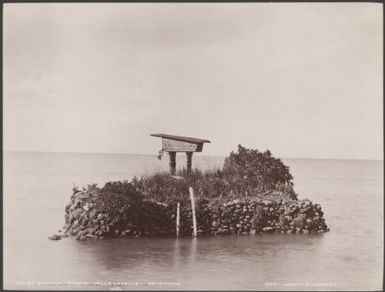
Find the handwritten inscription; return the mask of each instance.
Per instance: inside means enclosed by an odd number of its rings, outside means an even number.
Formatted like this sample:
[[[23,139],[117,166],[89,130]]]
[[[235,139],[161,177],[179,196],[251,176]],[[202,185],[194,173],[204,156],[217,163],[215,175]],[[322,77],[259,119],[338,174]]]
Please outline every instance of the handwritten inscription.
[[[193,143],[182,141],[178,141],[165,138],[162,138],[162,145],[163,151],[189,151],[193,152],[197,151],[198,145],[197,143]]]

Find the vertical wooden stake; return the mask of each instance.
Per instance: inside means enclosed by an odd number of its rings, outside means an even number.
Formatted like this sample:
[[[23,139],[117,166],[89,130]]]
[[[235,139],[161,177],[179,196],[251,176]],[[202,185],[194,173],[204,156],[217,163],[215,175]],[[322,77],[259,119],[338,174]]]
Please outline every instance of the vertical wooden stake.
[[[187,172],[190,173],[191,173],[192,165],[192,158],[193,152],[186,152],[187,160]]]
[[[177,205],[177,209],[176,224],[176,236],[179,237],[179,233],[180,221],[180,204],[178,201]]]
[[[196,218],[195,207],[194,192],[192,187],[189,187],[189,191],[190,197],[192,208],[193,230],[193,234],[195,238],[197,235],[197,223]]]
[[[169,152],[169,163],[170,173],[171,175],[175,175],[176,173],[176,152]]]

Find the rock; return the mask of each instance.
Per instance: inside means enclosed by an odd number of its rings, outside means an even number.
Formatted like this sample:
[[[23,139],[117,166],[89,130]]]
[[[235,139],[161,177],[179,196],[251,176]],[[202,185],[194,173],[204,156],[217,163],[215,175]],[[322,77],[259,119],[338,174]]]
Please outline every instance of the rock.
[[[85,228],[85,233],[88,234],[94,234],[95,233],[97,229],[95,228],[87,228],[86,230]]]
[[[267,233],[275,231],[274,230],[274,228],[272,227],[264,227],[263,226],[262,231]]]
[[[85,236],[87,234],[87,230],[82,230],[78,232],[78,236]]]
[[[263,203],[265,206],[270,206],[272,202],[269,200],[264,200]]]
[[[47,237],[51,240],[61,240],[61,236],[55,234],[49,237]]]
[[[81,241],[83,241],[85,238],[85,236],[83,235],[79,235],[74,239]]]
[[[304,225],[304,216],[300,214],[298,214],[296,218],[293,219],[294,227],[296,227],[302,229]]]

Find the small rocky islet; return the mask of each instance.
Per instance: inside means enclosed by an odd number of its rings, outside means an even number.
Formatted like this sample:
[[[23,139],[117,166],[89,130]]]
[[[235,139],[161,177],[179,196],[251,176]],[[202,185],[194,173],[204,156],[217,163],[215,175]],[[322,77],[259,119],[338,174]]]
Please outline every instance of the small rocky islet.
[[[188,188],[192,186],[196,194],[195,204],[198,236],[233,234],[242,235],[262,233],[323,233],[329,231],[324,219],[321,204],[313,204],[309,199],[299,200],[293,188],[292,177],[287,166],[278,159],[272,157],[269,151],[261,152],[243,147],[239,145],[237,153],[231,152],[222,169],[203,172],[196,170],[191,172],[181,171],[178,179],[167,173],[158,173],[147,177],[135,178],[130,182],[108,182],[101,188],[94,184],[81,189],[74,187],[70,201],[65,208],[65,223],[60,233],[48,238],[55,241],[68,236],[81,240],[97,238],[155,236],[176,236],[176,223],[177,203],[180,203],[180,236],[191,236],[193,232],[192,211]]]

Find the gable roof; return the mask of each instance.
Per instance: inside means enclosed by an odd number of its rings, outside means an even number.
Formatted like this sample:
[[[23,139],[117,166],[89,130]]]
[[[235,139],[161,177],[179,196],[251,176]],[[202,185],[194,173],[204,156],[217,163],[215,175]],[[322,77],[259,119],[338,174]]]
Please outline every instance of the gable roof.
[[[151,136],[165,138],[179,141],[183,141],[193,143],[211,143],[209,140],[196,138],[190,137],[179,136],[166,134],[158,133],[160,134],[151,134]]]

